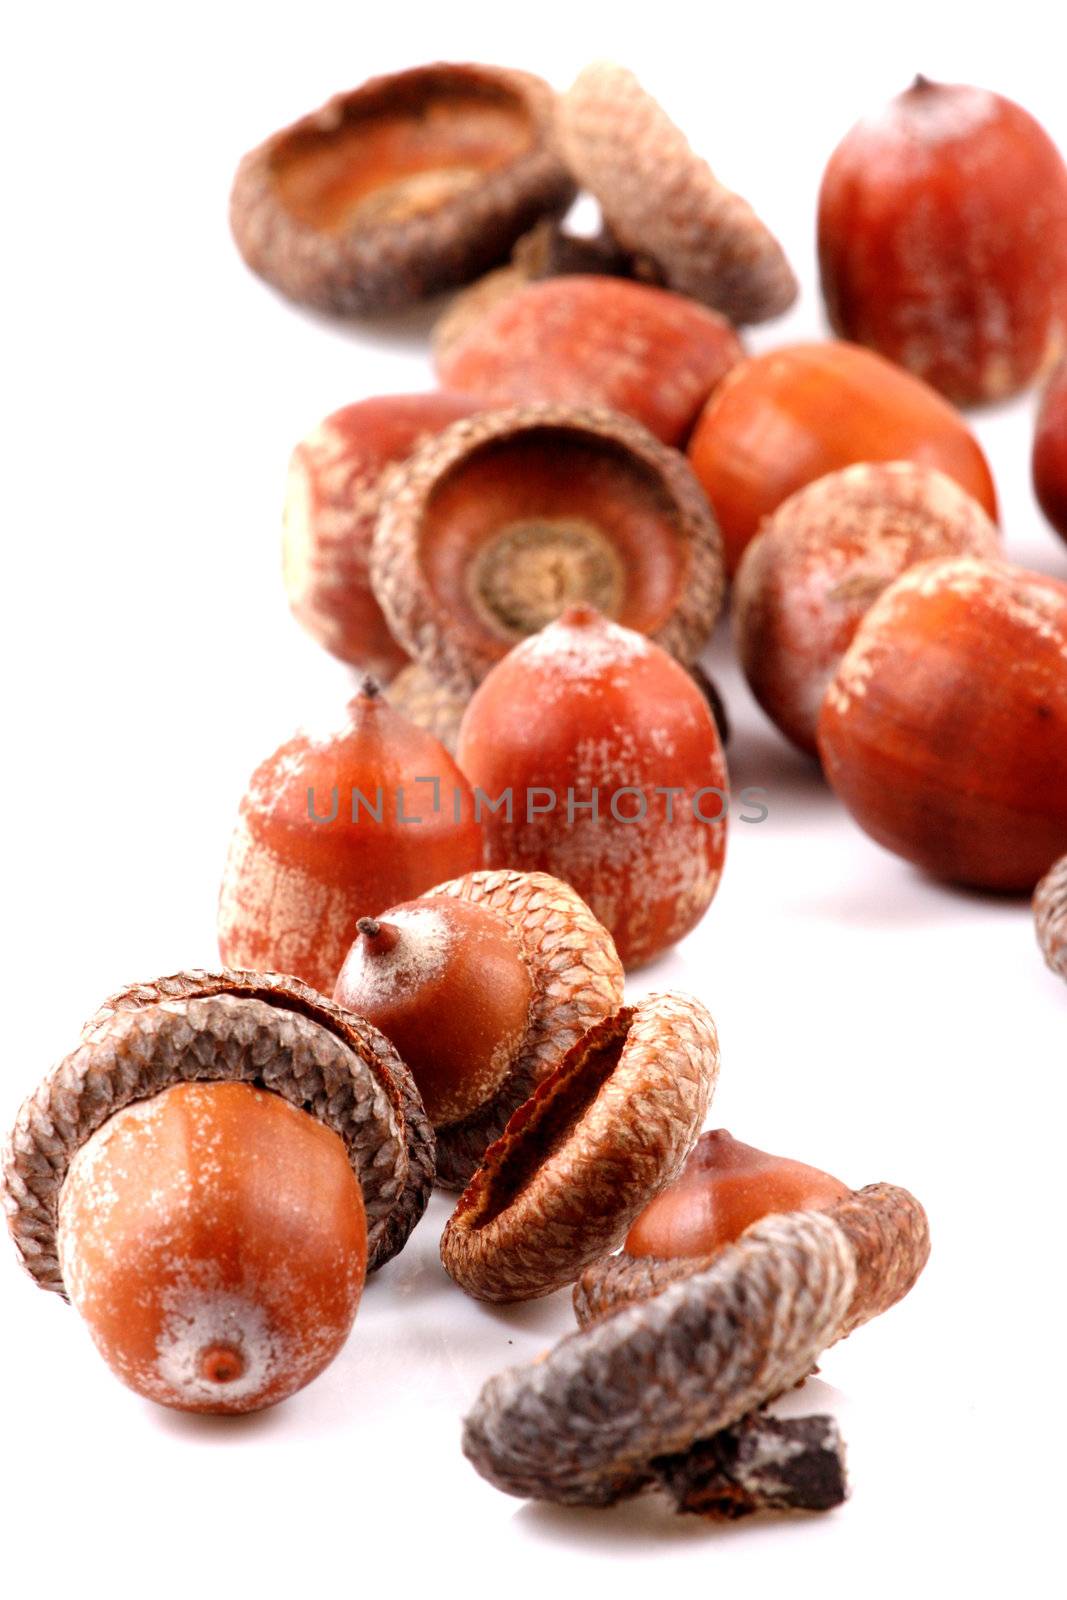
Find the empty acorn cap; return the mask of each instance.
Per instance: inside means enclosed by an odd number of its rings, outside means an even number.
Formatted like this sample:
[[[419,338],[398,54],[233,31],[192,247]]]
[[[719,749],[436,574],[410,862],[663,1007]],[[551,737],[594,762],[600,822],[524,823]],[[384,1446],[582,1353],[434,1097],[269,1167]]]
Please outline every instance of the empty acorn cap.
[[[505,920],[519,941],[531,977],[534,995],[527,1032],[505,1079],[491,1101],[469,1117],[437,1131],[437,1180],[445,1188],[463,1188],[475,1173],[489,1146],[500,1137],[514,1112],[555,1069],[586,1031],[616,1011],[623,997],[624,973],[612,939],[573,888],[546,873],[502,870],[474,872],[436,887],[425,897],[446,896],[484,907]]]
[[[409,654],[456,694],[469,693],[514,644],[552,621],[570,604],[587,603],[628,627],[646,634],[687,665],[707,641],[721,604],[724,583],[720,535],[707,502],[684,458],[631,419],[606,409],[535,402],[462,419],[425,443],[394,475],[382,505],[371,554],[372,587],[394,633]]]
[[[400,1250],[428,1202],[434,1179],[434,1136],[411,1076],[390,1043],[375,1028],[294,978],[228,969],[214,971],[188,970],[113,994],[83,1028],[81,1044],[54,1068],[22,1106],[3,1156],[3,1196],[11,1232],[26,1268],[41,1286],[64,1294],[56,1241],[58,1198],[72,1158],[85,1142],[118,1110],[182,1082],[233,1080],[264,1087],[314,1116],[341,1137],[362,1189],[368,1230],[368,1268],[380,1267]]]
[[[487,1382],[465,1422],[463,1448],[477,1470],[505,1492],[568,1504],[609,1505],[649,1483],[657,1458],[687,1451],[803,1380],[825,1348],[900,1298],[913,1285],[929,1253],[925,1214],[911,1195],[887,1185],[874,1185],[824,1211],[799,1211],[764,1217],[712,1259],[692,1262],[690,1273],[650,1297],[632,1301],[565,1339],[540,1362],[502,1372]]]
[[[447,1272],[465,1290],[483,1301],[510,1302],[543,1296],[571,1282],[587,1266],[620,1243],[637,1214],[674,1177],[696,1139],[718,1078],[719,1050],[714,1022],[701,1003],[682,994],[654,994],[602,1021],[583,1035],[529,1100],[518,1109],[466,1188],[441,1238],[441,1257]]]
[[[244,259],[254,271],[292,299],[340,314],[366,315],[407,306],[439,290],[467,282],[506,258],[513,243],[543,215],[565,211],[576,191],[552,144],[556,95],[543,80],[526,73],[478,65],[438,63],[370,80],[274,135],[241,160],[231,198],[231,227]]]
[[[625,249],[650,258],[668,286],[714,308],[738,324],[760,322],[786,311],[797,295],[797,283],[780,245],[745,200],[723,186],[658,104],[626,68],[600,62],[586,69],[561,99],[559,113],[560,142],[565,157],[578,180],[596,196],[611,230]]]

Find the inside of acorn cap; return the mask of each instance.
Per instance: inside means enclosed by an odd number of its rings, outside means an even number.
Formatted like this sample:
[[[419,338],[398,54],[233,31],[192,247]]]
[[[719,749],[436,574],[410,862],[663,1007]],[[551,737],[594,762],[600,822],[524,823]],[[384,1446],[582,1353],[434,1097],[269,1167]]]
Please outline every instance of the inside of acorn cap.
[[[430,73],[406,82],[385,83],[376,94],[358,91],[347,100],[336,126],[329,128],[302,127],[280,138],[271,156],[278,198],[297,220],[325,232],[403,223],[434,211],[528,149],[533,139],[532,117],[520,98],[499,85],[450,79],[447,74]]]
[[[486,442],[442,474],[428,495],[419,532],[420,560],[428,584],[456,627],[492,644],[500,657],[516,642],[549,623],[571,604],[586,603],[635,631],[653,635],[670,619],[685,585],[690,557],[678,510],[655,470],[616,441],[562,425],[520,429],[510,436]]]
[[[573,1048],[553,1079],[548,1080],[548,1092],[529,1101],[517,1114],[483,1170],[469,1205],[465,1206],[467,1225],[476,1230],[486,1226],[517,1201],[543,1167],[563,1147],[618,1065],[629,1033],[630,1013],[625,1011],[596,1028]]]

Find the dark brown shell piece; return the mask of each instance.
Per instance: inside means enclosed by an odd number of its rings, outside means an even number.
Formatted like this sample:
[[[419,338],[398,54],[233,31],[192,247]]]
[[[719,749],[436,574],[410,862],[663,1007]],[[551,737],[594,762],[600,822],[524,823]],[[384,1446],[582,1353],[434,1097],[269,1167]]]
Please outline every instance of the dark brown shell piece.
[[[364,316],[402,308],[443,289],[468,282],[507,257],[513,243],[542,217],[565,211],[576,190],[554,147],[555,93],[543,80],[526,73],[479,65],[438,63],[372,79],[267,139],[242,159],[235,176],[230,211],[233,235],[248,266],[291,299],[337,314]]]
[[[853,1305],[838,1337],[843,1337],[855,1327],[892,1306],[911,1289],[930,1254],[928,1223],[923,1207],[905,1190],[878,1183],[837,1202],[825,1212],[842,1230],[852,1243],[857,1263],[857,1290]],[[579,1325],[585,1327],[625,1306],[643,1302],[673,1284],[704,1272],[718,1259],[718,1255],[666,1258],[631,1256],[624,1251],[591,1265],[574,1285],[573,1304]]]
[[[624,971],[610,934],[596,919],[586,904],[570,886],[545,873],[497,870],[471,873],[436,887],[427,898],[443,895],[480,905],[504,918],[519,940],[533,981],[534,999],[525,1040],[503,1084],[491,1101],[472,1116],[437,1132],[437,1179],[442,1188],[461,1189],[472,1179],[489,1146],[501,1136],[513,1113],[556,1068],[588,1030],[616,1012],[623,998]]]
[[[293,978],[225,969],[214,972],[191,970],[119,991],[84,1025],[81,1044],[50,1073],[22,1107],[4,1153],[3,1187],[10,1228],[26,1269],[44,1287],[64,1293],[56,1246],[56,1213],[60,1190],[73,1155],[114,1112],[182,1081],[241,1081],[259,1084],[314,1115],[342,1138],[363,1191],[367,1217],[369,1267],[379,1267],[399,1251],[427,1204],[434,1178],[434,1137],[411,1078],[395,1050],[377,1030]]]
[[[487,1301],[508,1302],[539,1297],[574,1281],[583,1268],[622,1240],[635,1216],[676,1174],[699,1133],[717,1078],[720,1051],[713,1021],[701,1003],[681,994],[653,995],[597,1024],[574,1045],[554,1072],[516,1112],[463,1193],[441,1240],[441,1258],[450,1276],[471,1295]]]
[[[1038,940],[1049,968],[1062,978],[1067,979],[1067,857],[1063,857],[1051,869],[1039,884],[1034,896],[1033,905]]]
[[[762,1510],[826,1511],[842,1504],[848,1493],[843,1440],[833,1417],[820,1415],[786,1419],[755,1412],[677,1456],[664,1457],[652,1463],[653,1479],[672,1498],[676,1511],[730,1521]]]
[[[797,297],[797,282],[781,247],[746,201],[723,186],[658,104],[626,68],[600,62],[585,69],[560,101],[559,115],[560,140],[564,155],[581,184],[596,195],[613,236],[630,252],[650,259],[669,287],[715,308],[737,324],[760,322],[785,312]]]
[[[463,1449],[478,1471],[504,1492],[566,1504],[611,1505],[647,1484],[653,1459],[686,1451],[695,1441],[709,1438],[808,1376],[819,1353],[833,1340],[851,1304],[856,1284],[855,1260],[845,1235],[822,1212],[799,1213],[763,1218],[705,1270],[564,1339],[540,1362],[502,1372],[487,1382],[464,1424]]]
[[[686,666],[691,663],[707,641],[723,600],[724,578],[721,538],[707,500],[684,458],[631,419],[609,409],[536,402],[463,418],[430,440],[394,476],[382,506],[371,554],[371,584],[393,632],[408,653],[456,696],[468,695],[515,643],[572,604],[584,601],[649,636]],[[583,484],[584,499],[594,501],[604,473],[627,473],[635,500],[643,498],[674,555],[678,574],[668,604],[661,599],[662,573],[657,570],[656,626],[647,631],[627,611],[627,602],[639,603],[642,553],[612,543],[612,538],[586,526],[585,516],[560,519],[554,509],[538,514],[527,477],[515,472],[515,508],[502,507],[500,534],[487,542],[470,540],[465,526],[456,534],[462,554],[451,553],[446,570],[463,596],[470,596],[492,548],[502,552],[491,576],[493,604],[502,588],[514,604],[507,626],[496,611],[466,603],[463,616],[437,592],[426,559],[427,532],[441,493],[455,494],[461,475],[501,460],[506,450],[550,446],[554,457],[574,451],[573,482]],[[543,521],[548,539],[571,537],[578,589],[557,592],[546,602],[545,574],[555,582],[561,562],[521,536],[527,527],[534,536]],[[601,591],[611,570],[617,571],[621,595]],[[529,627],[523,621],[530,609],[538,615]]]

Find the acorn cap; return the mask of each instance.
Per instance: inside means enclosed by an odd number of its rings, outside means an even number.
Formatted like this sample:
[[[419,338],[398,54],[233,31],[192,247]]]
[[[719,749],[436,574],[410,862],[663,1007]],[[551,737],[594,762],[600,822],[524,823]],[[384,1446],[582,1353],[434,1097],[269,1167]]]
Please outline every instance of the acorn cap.
[[[477,1299],[504,1302],[536,1298],[572,1282],[584,1268],[620,1243],[637,1214],[676,1174],[697,1137],[718,1077],[719,1053],[715,1024],[700,1002],[676,993],[651,996],[593,1026],[569,1051],[555,1071],[516,1112],[463,1193],[441,1239],[441,1259],[451,1278]]]
[[[797,296],[797,282],[779,243],[743,199],[723,186],[658,104],[626,68],[600,62],[585,69],[561,99],[558,114],[560,145],[574,175],[596,196],[611,231],[627,250],[650,257],[669,287],[715,308],[736,324],[757,323],[785,312]]]
[[[656,1458],[688,1451],[696,1442],[710,1438],[807,1377],[824,1349],[907,1292],[925,1263],[929,1246],[925,1215],[907,1191],[875,1184],[826,1211],[799,1211],[762,1218],[710,1261],[699,1259],[689,1273],[649,1299],[635,1300],[563,1340],[540,1363],[511,1369],[488,1380],[464,1425],[463,1449],[478,1471],[504,1492],[570,1504],[609,1505],[647,1484]]]
[[[922,1208],[907,1191],[883,1184],[869,1186],[824,1210],[848,1234],[856,1249],[858,1280],[855,1302],[838,1338],[885,1309],[905,1295],[914,1284],[929,1254],[928,1224]],[[702,1256],[665,1258],[631,1256],[625,1250],[591,1265],[574,1285],[573,1304],[579,1325],[584,1327],[629,1305],[648,1299],[676,1282],[704,1272],[718,1259],[720,1252]]]
[[[444,1188],[462,1189],[475,1173],[489,1146],[501,1136],[513,1113],[558,1066],[572,1046],[594,1025],[615,1013],[623,998],[624,972],[611,937],[578,894],[565,883],[543,872],[477,871],[434,888],[425,898],[446,896],[483,907],[502,918],[519,941],[534,992],[527,1031],[521,1047],[493,1099],[471,1116],[437,1131],[437,1182]]]
[[[470,696],[456,693],[438,679],[422,663],[412,663],[401,670],[385,691],[386,699],[409,720],[438,738],[451,755],[455,755],[460,724]]]
[[[534,402],[461,419],[427,442],[394,475],[384,498],[371,553],[371,585],[398,641],[456,695],[468,694],[514,644],[554,619],[569,604],[585,602],[651,638],[687,665],[706,643],[722,602],[724,584],[721,539],[711,509],[685,459],[631,419],[607,409]],[[670,562],[674,570],[666,587],[663,566]]]
[[[118,992],[85,1024],[80,1045],[54,1068],[22,1106],[3,1157],[3,1189],[10,1230],[26,1268],[41,1286],[64,1294],[56,1241],[58,1198],[70,1164],[79,1148],[117,1111],[185,1081],[240,1081],[268,1089],[315,1117],[341,1137],[363,1192],[368,1234],[368,1269],[379,1267],[399,1251],[424,1210],[434,1183],[434,1136],[410,1074],[391,1044],[371,1024],[339,1007],[293,977],[225,969],[213,972],[192,969]]]
[[[576,189],[553,147],[555,93],[543,80],[526,73],[478,65],[438,63],[370,80],[274,135],[241,159],[231,195],[231,228],[248,267],[293,300],[345,315],[368,315],[407,306],[439,290],[467,282],[506,258],[512,244],[544,214],[565,211]]]
[[[1048,966],[1062,978],[1067,979],[1067,855],[1057,862],[1039,884],[1035,892],[1033,904],[1037,936]]]

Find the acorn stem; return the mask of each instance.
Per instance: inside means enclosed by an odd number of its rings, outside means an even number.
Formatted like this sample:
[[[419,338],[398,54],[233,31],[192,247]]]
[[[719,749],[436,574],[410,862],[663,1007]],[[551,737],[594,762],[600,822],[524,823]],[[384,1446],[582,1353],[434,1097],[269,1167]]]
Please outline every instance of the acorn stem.
[[[401,934],[395,925],[381,922],[374,918],[364,917],[357,921],[357,932],[367,943],[368,951],[376,955],[384,955],[394,948]]]

